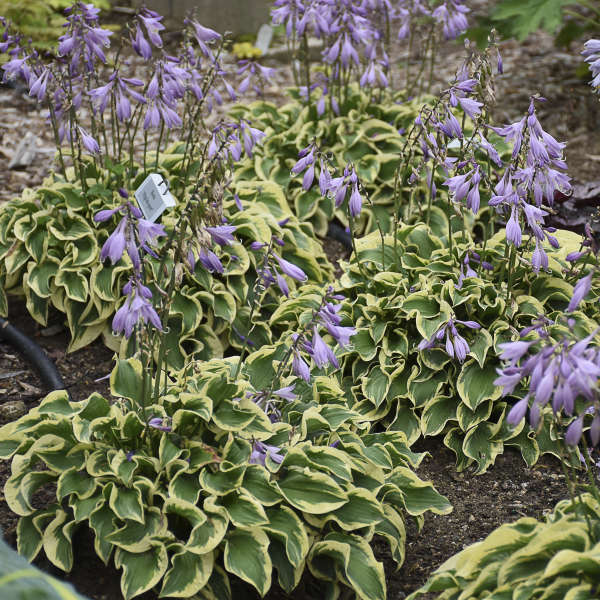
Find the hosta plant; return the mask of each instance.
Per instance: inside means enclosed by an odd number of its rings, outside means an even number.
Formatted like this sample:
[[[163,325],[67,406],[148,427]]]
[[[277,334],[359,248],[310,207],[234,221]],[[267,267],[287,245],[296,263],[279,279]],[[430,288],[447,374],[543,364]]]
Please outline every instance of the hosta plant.
[[[471,545],[452,557],[435,571],[423,587],[409,596],[409,600],[415,600],[425,595],[443,600],[477,598],[537,600],[591,600],[598,597],[598,578],[600,570],[600,504],[591,494],[584,494],[574,506],[570,500],[561,501],[542,522],[526,516],[511,524],[502,525],[483,540]],[[592,531],[587,525],[592,522]]]
[[[126,255],[114,265],[100,260],[101,248],[114,228],[113,220],[94,223],[94,215],[102,210],[113,210],[124,201],[115,190],[122,170],[116,164],[110,172],[89,164],[87,171],[88,190],[84,194],[77,183],[67,183],[58,175],[50,176],[39,188],[26,190],[21,198],[5,203],[0,218],[0,314],[7,314],[6,293],[24,295],[30,315],[41,324],[46,324],[50,307],[64,313],[71,335],[70,350],[81,348],[101,335],[110,347],[118,350],[121,341],[111,333],[111,321],[122,301],[122,290],[131,275],[131,261]],[[211,273],[199,260],[193,270],[183,270],[171,307],[168,323],[169,363],[181,368],[190,352],[197,352],[199,357],[221,356],[230,345],[241,347],[241,341],[235,332],[245,330],[249,308],[244,304],[256,278],[258,257],[249,249],[251,242],[267,242],[273,234],[284,241],[283,257],[291,257],[304,271],[311,281],[321,282],[330,276],[331,268],[309,224],[302,225],[292,216],[281,188],[275,183],[241,180],[234,188],[238,198],[237,203],[232,194],[214,190],[230,223],[236,227],[237,242],[221,250],[225,269],[223,274]],[[178,171],[183,155],[175,144],[160,158],[158,171],[167,178]],[[162,217],[167,233],[173,228],[184,206],[179,204],[173,212]],[[256,343],[270,342],[270,333],[266,325],[260,325],[256,332]],[[133,182],[140,184],[145,175],[141,171]],[[272,308],[267,301],[264,307],[266,317]],[[160,261],[152,259],[156,270]]]
[[[580,247],[577,236],[566,232],[556,233],[564,247],[551,253],[548,270],[537,274],[531,272],[525,261],[519,264],[510,294],[502,284],[504,244],[501,233],[488,241],[484,255],[469,241],[455,243],[454,249],[463,259],[461,269],[454,264],[443,240],[424,224],[400,228],[396,239],[386,235],[383,250],[379,233],[373,233],[357,241],[358,253],[346,267],[338,286],[349,300],[344,304],[344,314],[358,331],[351,339],[352,345],[342,356],[343,386],[350,401],[350,406],[371,424],[373,430],[403,431],[411,444],[421,436],[443,435],[445,444],[455,452],[459,471],[473,464],[478,472],[485,471],[506,446],[516,446],[531,466],[543,451],[561,455],[554,423],[547,421],[536,437],[521,422],[516,429],[506,423],[506,415],[519,395],[502,398],[502,389],[494,384],[497,369],[501,366],[499,344],[515,339],[518,329],[528,326],[542,313],[552,318],[566,309],[575,288],[563,275],[567,250]],[[273,315],[272,325],[294,327],[297,320],[306,320],[314,308],[316,297],[308,291],[284,302]],[[585,303],[573,316],[577,317],[577,330],[583,337],[596,328],[594,303]],[[448,226],[441,210],[432,221],[441,236]],[[470,270],[466,272],[464,259],[468,260]]]
[[[298,218],[311,223],[319,235],[325,236],[329,222],[336,217],[346,224],[348,219],[344,211],[336,208],[333,196],[322,198],[316,185],[307,192],[303,190],[303,181],[290,172],[298,158],[298,153],[316,140],[331,156],[331,160],[338,168],[352,161],[373,206],[365,206],[364,220],[357,224],[359,230],[373,231],[376,227],[376,216],[386,231],[390,230],[393,216],[395,173],[405,141],[401,133],[412,124],[422,103],[415,100],[405,101],[398,95],[379,102],[373,102],[372,98],[358,87],[351,87],[346,101],[342,106],[339,116],[319,117],[314,106],[308,107],[296,99],[280,108],[267,101],[257,101],[247,106],[235,106],[231,112],[234,117],[251,119],[268,136],[252,158],[245,160],[236,172],[236,177],[273,181],[281,185]]]
[[[286,349],[276,347],[268,357],[263,349],[249,356],[239,378],[229,378],[236,359],[192,363],[168,380],[157,402],[144,404],[142,364],[135,359],[118,362],[111,376],[112,400],[93,394],[86,400],[72,403],[65,392],[53,392],[26,416],[0,429],[1,457],[12,458],[12,473],[3,491],[9,507],[21,517],[18,526],[18,551],[31,561],[42,549],[51,562],[66,572],[74,565],[73,535],[79,527],[93,531],[95,551],[103,561],[122,569],[121,590],[127,600],[153,588],[163,597],[231,598],[229,578],[237,577],[253,585],[262,596],[271,587],[275,570],[279,584],[289,593],[307,568],[324,583],[327,597],[338,597],[340,584],[350,587],[360,598],[379,599],[385,597],[383,566],[377,562],[368,543],[375,534],[385,538],[398,565],[403,561],[406,513],[421,520],[424,512],[446,513],[451,509],[447,501],[412,472],[423,456],[410,452],[405,435],[399,432],[362,435],[363,418],[347,405],[341,389],[327,376],[316,376],[307,396],[286,400],[281,420],[270,419],[256,400],[259,389],[254,386],[264,375],[265,368]],[[56,502],[35,509],[36,490],[53,483]]]

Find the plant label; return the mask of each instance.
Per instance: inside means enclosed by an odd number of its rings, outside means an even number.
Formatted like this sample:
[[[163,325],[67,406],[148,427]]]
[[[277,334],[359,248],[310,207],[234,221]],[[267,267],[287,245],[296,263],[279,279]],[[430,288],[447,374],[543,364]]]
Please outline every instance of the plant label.
[[[261,50],[261,54],[264,55],[266,54],[270,46],[273,35],[273,28],[268,24],[262,24],[258,31],[256,45],[254,46]]]
[[[154,173],[150,173],[134,194],[139,206],[144,214],[144,218],[153,222],[168,208],[175,206],[176,202],[169,190],[169,183],[160,174]]]

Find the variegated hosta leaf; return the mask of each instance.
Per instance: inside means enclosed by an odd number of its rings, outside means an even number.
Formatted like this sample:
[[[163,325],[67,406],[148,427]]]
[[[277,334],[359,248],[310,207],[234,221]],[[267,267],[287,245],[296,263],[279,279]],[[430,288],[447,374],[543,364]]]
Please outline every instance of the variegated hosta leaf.
[[[342,582],[352,587],[360,598],[371,600],[378,600],[386,596],[385,580],[382,563],[377,562],[369,545],[360,536],[330,533],[321,541],[314,544],[309,555],[308,562],[311,571],[316,577],[334,581],[338,578],[337,572],[342,572]]]
[[[115,554],[115,564],[117,568],[122,568],[121,589],[124,599],[128,600],[150,589],[160,581],[168,568],[168,557],[166,548],[161,542],[155,542],[149,549],[138,553],[134,553],[118,548]]]
[[[425,594],[439,593],[438,598],[459,597],[503,597],[507,592],[528,598],[554,597],[561,598],[595,598],[594,590],[600,574],[600,547],[589,528],[581,506],[596,519],[600,511],[600,503],[590,494],[585,494],[576,500],[575,506],[568,500],[560,502],[543,522],[526,516],[513,523],[502,525],[482,541],[471,545],[449,559],[431,576],[424,586],[409,596],[409,600],[414,600]]]
[[[75,592],[71,585],[63,582],[41,571],[35,566],[28,564],[27,560],[17,553],[0,538],[0,596],[10,599],[23,598],[38,598],[43,597],[52,600],[85,600],[82,596]]]
[[[271,577],[272,563],[268,552],[269,540],[267,535],[259,528],[249,528],[245,529],[233,529],[227,537],[224,552],[224,564],[226,569],[254,586],[261,595],[265,594],[271,586]]]

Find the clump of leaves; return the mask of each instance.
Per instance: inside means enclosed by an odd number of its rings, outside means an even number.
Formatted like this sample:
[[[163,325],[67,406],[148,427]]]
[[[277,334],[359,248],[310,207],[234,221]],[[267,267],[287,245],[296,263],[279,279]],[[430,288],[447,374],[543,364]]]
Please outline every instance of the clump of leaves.
[[[381,228],[390,232],[392,224],[396,170],[405,141],[400,132],[412,124],[420,109],[423,100],[403,101],[401,94],[377,102],[356,86],[350,86],[347,100],[340,108],[340,115],[330,118],[319,117],[315,106],[307,107],[297,99],[281,107],[265,101],[257,101],[247,106],[235,106],[231,112],[234,117],[250,119],[267,134],[264,144],[256,150],[254,157],[243,162],[236,177],[273,181],[282,186],[299,219],[310,222],[318,235],[325,236],[330,221],[335,217],[347,225],[348,217],[344,210],[336,208],[333,196],[322,198],[317,187],[305,192],[299,179],[289,172],[298,159],[299,152],[316,140],[331,155],[333,164],[340,165],[353,162],[364,189],[372,202],[363,219],[356,224],[358,232],[375,230],[378,218]]]
[[[559,502],[553,511],[542,522],[526,516],[511,524],[502,525],[482,541],[471,545],[452,557],[436,570],[423,587],[409,596],[409,600],[415,600],[425,594],[441,599],[470,598],[520,598],[524,600],[579,598],[589,600],[598,597],[597,585],[600,568],[599,520],[600,516],[600,503],[590,494],[585,494],[577,499],[575,506],[569,499]],[[589,530],[587,518],[593,522],[593,531]]]
[[[46,324],[50,307],[65,314],[71,335],[69,350],[73,351],[85,346],[101,335],[108,346],[118,351],[122,340],[112,334],[110,323],[123,297],[121,291],[130,276],[131,265],[126,256],[114,265],[100,263],[100,249],[113,228],[112,222],[94,224],[93,217],[98,211],[116,208],[123,202],[116,192],[124,167],[116,165],[103,169],[89,163],[86,174],[89,188],[85,194],[77,182],[66,182],[58,175],[50,176],[40,188],[26,190],[21,198],[6,203],[0,216],[0,314],[7,314],[6,292],[25,295],[28,311],[37,322]],[[224,212],[236,231],[239,242],[223,249],[224,275],[211,274],[199,262],[194,270],[181,273],[181,284],[176,291],[167,326],[168,363],[180,369],[191,352],[200,358],[220,357],[229,346],[241,347],[242,341],[235,332],[246,330],[249,308],[245,303],[256,278],[258,256],[247,249],[252,241],[268,242],[274,234],[284,241],[283,258],[292,256],[312,282],[322,282],[330,275],[331,268],[309,224],[299,224],[290,211],[282,189],[274,183],[241,180],[234,188],[242,204],[241,211],[231,193],[224,200]],[[184,156],[175,144],[160,159],[158,171],[166,177],[177,172]],[[259,315],[254,342],[258,345],[271,341],[270,331]],[[167,232],[174,226],[180,211],[176,209],[169,215],[162,216]],[[277,304],[274,297],[263,306],[265,319]],[[141,171],[133,181],[133,186],[140,185],[145,176]]]
[[[142,364],[135,358],[119,362],[111,376],[112,402],[95,393],[82,402],[71,402],[64,391],[53,392],[26,416],[0,429],[0,457],[12,459],[12,473],[3,491],[10,508],[21,517],[18,527],[18,551],[31,561],[42,549],[52,563],[67,572],[73,565],[73,535],[79,527],[89,527],[95,536],[94,550],[106,564],[111,560],[122,570],[121,589],[126,600],[154,588],[161,597],[204,597],[231,598],[229,578],[237,577],[253,585],[262,596],[270,589],[274,569],[280,585],[290,593],[306,568],[325,583],[328,595],[338,596],[340,584],[350,587],[361,597],[375,600],[386,596],[383,566],[377,562],[368,543],[376,534],[385,537],[398,564],[404,559],[404,514],[414,515],[419,522],[426,511],[446,513],[452,510],[446,499],[412,472],[424,455],[412,453],[402,432],[359,436],[362,416],[348,407],[340,389],[325,376],[314,379],[314,395],[329,399],[325,404],[295,398],[286,407],[279,422],[272,422],[256,401],[252,379],[261,376],[264,352],[257,356],[250,355],[240,378],[233,383],[228,376],[235,361],[215,360],[196,364],[170,379],[157,404],[144,404]],[[31,502],[36,491],[50,483],[56,484],[56,502],[37,510]]]
[[[547,271],[536,274],[528,269],[526,254],[518,264],[513,287],[508,294],[505,286],[504,245],[501,233],[490,239],[479,261],[497,265],[491,272],[475,263],[473,242],[463,239],[453,248],[462,261],[471,256],[469,274],[456,267],[443,236],[447,228],[447,219],[442,210],[432,212],[432,229],[423,224],[401,227],[396,239],[386,235],[383,246],[378,232],[357,240],[357,254],[346,267],[338,287],[349,300],[344,306],[344,317],[358,329],[342,359],[344,376],[341,385],[346,390],[352,409],[360,413],[374,430],[403,431],[411,444],[422,436],[443,435],[445,444],[455,452],[459,471],[473,464],[479,473],[484,472],[507,445],[518,447],[528,465],[535,463],[541,453],[550,452],[562,457],[555,425],[548,419],[536,437],[522,422],[516,429],[506,424],[505,418],[517,396],[501,399],[501,388],[494,385],[497,370],[501,365],[499,344],[517,338],[519,330],[544,313],[550,318],[565,311],[573,293],[573,285],[563,277],[564,259],[569,249],[578,248],[578,236],[564,232],[557,233],[563,248],[551,253]],[[305,294],[288,300],[273,314],[272,325],[293,327],[297,320],[306,320],[316,300],[308,289]],[[596,328],[594,305],[588,304],[585,313],[577,311],[578,330],[583,338]],[[453,320],[458,333],[468,347],[462,356],[454,344],[447,348],[444,329]],[[423,342],[433,339],[435,343],[426,348]]]

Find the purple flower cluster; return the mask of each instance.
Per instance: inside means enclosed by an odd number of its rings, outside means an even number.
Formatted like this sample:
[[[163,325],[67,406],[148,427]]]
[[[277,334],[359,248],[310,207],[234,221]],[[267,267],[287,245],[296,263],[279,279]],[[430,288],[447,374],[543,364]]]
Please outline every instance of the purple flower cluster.
[[[571,189],[570,179],[564,172],[567,167],[562,155],[565,144],[557,142],[553,137],[542,129],[535,112],[535,102],[543,99],[532,98],[527,115],[519,121],[504,127],[491,128],[507,142],[513,144],[512,161],[495,188],[489,204],[507,217],[506,232],[507,242],[517,247],[521,247],[524,230],[535,242],[535,248],[532,255],[532,265],[535,271],[548,266],[548,257],[542,244],[546,239],[553,247],[558,248],[558,242],[552,234],[556,229],[544,225],[544,217],[550,213],[543,208],[544,202],[548,207],[553,205],[555,192],[569,193]]]
[[[456,289],[461,289],[465,278],[470,277],[477,277],[478,275],[476,271],[471,267],[471,263],[479,264],[482,270],[493,271],[493,265],[486,261],[482,261],[480,254],[472,250],[468,250],[461,262],[459,278],[455,286]]]
[[[132,34],[130,39],[132,47],[137,54],[146,60],[150,60],[153,54],[152,47],[153,46],[159,49],[163,47],[163,43],[159,33],[166,28],[161,22],[163,17],[157,13],[144,7],[136,17],[135,36]]]
[[[159,417],[152,417],[148,422],[148,426],[154,429],[164,432],[172,432],[172,426],[165,423],[170,423],[170,419],[163,418]]]
[[[432,20],[441,25],[444,37],[448,39],[454,39],[466,31],[468,24],[466,17],[469,10],[465,5],[454,0],[444,1],[434,8],[431,8],[429,3],[422,0],[401,0],[398,4],[396,11],[400,24],[398,35],[398,39],[406,39],[411,31],[416,29],[421,22],[427,23]]]
[[[591,39],[584,43],[584,49],[581,53],[584,57],[585,62],[589,63],[589,67],[592,73],[593,78],[590,84],[597,91],[600,86],[600,40],[596,39]]]
[[[251,455],[249,461],[250,464],[259,464],[265,466],[265,461],[267,456],[276,463],[281,463],[284,458],[279,447],[266,444],[263,442],[256,440],[253,443]]]
[[[468,172],[448,178],[444,183],[449,189],[453,202],[458,203],[466,198],[466,207],[472,210],[473,214],[477,214],[480,206],[480,199],[479,184],[481,180],[480,166],[476,162]]]
[[[421,151],[421,155],[410,167],[412,172],[407,183],[413,184],[424,174],[427,179],[431,200],[436,197],[437,187],[431,176],[438,168],[448,176],[442,184],[448,187],[451,200],[457,205],[465,202],[467,208],[475,214],[479,212],[481,201],[480,185],[485,178],[485,170],[482,165],[480,153],[488,157],[499,166],[503,165],[498,153],[482,133],[483,125],[481,115],[482,102],[476,99],[485,86],[480,82],[481,72],[467,63],[458,72],[454,84],[442,93],[432,107],[426,105],[417,116],[408,135],[409,140],[414,140]],[[455,114],[458,109],[473,121],[474,130],[468,140],[465,139],[461,123]],[[460,148],[460,159],[452,154],[454,148]]]
[[[453,317],[449,319],[447,323],[440,327],[430,340],[425,339],[420,342],[417,349],[424,350],[440,346],[444,337],[445,337],[444,347],[448,355],[452,358],[457,358],[462,364],[470,350],[470,348],[467,342],[458,332],[456,325],[460,324],[470,329],[480,329],[482,326],[474,321],[463,321]]]
[[[246,59],[238,61],[238,69],[237,73],[238,77],[244,76],[238,88],[239,94],[245,94],[251,87],[258,96],[262,97],[265,84],[270,82],[275,72],[274,68],[268,67],[261,65],[253,59]]]
[[[300,151],[299,159],[291,169],[291,175],[298,175],[304,171],[302,187],[307,191],[312,187],[315,177],[315,168],[316,158],[320,159],[319,189],[322,197],[334,197],[336,209],[341,206],[350,192],[348,203],[348,211],[353,218],[358,217],[362,209],[363,200],[360,190],[360,183],[354,167],[350,162],[345,168],[341,176],[333,177],[329,170],[328,161],[324,154],[320,152],[316,144],[312,144]]]
[[[305,85],[301,91],[306,99],[315,88],[322,89],[317,108],[319,115],[324,112],[328,96],[333,113],[339,114],[339,102],[330,91],[334,89],[339,89],[353,77],[362,87],[385,88],[389,85],[390,64],[387,49],[390,41],[388,25],[398,23],[398,39],[406,39],[412,29],[416,32],[421,24],[440,25],[445,38],[452,40],[467,29],[466,13],[470,11],[458,0],[445,0],[434,7],[421,0],[399,0],[395,3],[388,0],[275,0],[275,7],[272,11],[273,23],[285,25],[286,35],[294,48],[308,36],[313,36],[323,41],[322,60],[329,67],[326,74],[321,73],[315,83]]]
[[[221,274],[225,272],[225,268],[220,258],[212,249],[216,246],[222,247],[232,245],[235,241],[233,234],[235,231],[236,227],[231,225],[224,224],[212,226],[202,226],[195,240],[189,244],[187,252],[187,261],[191,269],[195,270],[197,259],[208,272]]]
[[[31,96],[49,107],[49,116],[56,133],[57,142],[71,142],[73,160],[78,162],[81,151],[102,157],[99,141],[104,140],[103,153],[111,152],[110,160],[117,163],[123,160],[123,151],[133,153],[136,140],[132,139],[132,133],[138,133],[138,123],[143,123],[143,132],[153,129],[170,130],[183,127],[184,120],[191,130],[202,124],[201,113],[210,113],[215,104],[222,105],[224,92],[234,101],[237,96],[219,59],[223,43],[219,34],[193,20],[186,20],[187,36],[177,56],[166,54],[161,36],[165,28],[162,15],[143,7],[133,20],[129,39],[132,49],[146,61],[147,73],[139,78],[121,76],[127,64],[127,53],[117,50],[109,57],[112,33],[99,25],[99,11],[91,4],[76,2],[66,13],[65,33],[59,38],[57,53],[50,62],[42,61],[37,52],[10,31],[9,24],[5,21],[0,43],[0,51],[9,54],[9,60],[2,65],[3,79],[20,78],[25,80]],[[241,126],[239,138],[247,148],[254,146],[261,134],[246,124]],[[241,69],[267,80],[273,70],[252,64]],[[196,136],[190,135],[191,151],[196,150]],[[87,105],[91,114],[89,119],[82,110]],[[159,145],[167,139],[160,133]]]
[[[355,328],[341,325],[342,319],[339,314],[343,305],[332,302],[343,300],[343,296],[335,294],[330,285],[319,308],[314,314],[310,323],[311,337],[306,334],[293,334],[293,349],[292,372],[306,381],[310,381],[310,368],[307,362],[302,356],[302,352],[306,353],[311,358],[318,369],[325,368],[329,363],[335,368],[339,368],[339,363],[332,348],[325,342],[319,331],[319,327],[324,327],[336,343],[342,348],[348,346],[350,339],[356,332]]]
[[[212,131],[207,148],[207,157],[212,160],[227,162],[235,162],[239,161],[245,151],[247,157],[252,157],[255,146],[261,143],[266,134],[251,126],[249,122],[241,119],[239,123],[231,122],[219,122]]]
[[[262,266],[258,271],[258,283],[261,289],[265,290],[269,288],[272,284],[276,283],[282,293],[288,298],[290,292],[289,287],[283,275],[285,275],[296,281],[303,282],[307,280],[307,276],[301,268],[278,255],[274,250],[274,245],[283,246],[284,242],[274,236],[273,237],[265,252]],[[260,250],[268,245],[260,242],[253,242],[250,247],[254,251]]]
[[[592,343],[599,329],[580,340],[573,340],[573,322],[569,319],[569,335],[563,335],[557,343],[552,339],[547,330],[548,320],[544,319],[535,323],[521,332],[521,339],[533,331],[537,334],[537,338],[529,341],[523,339],[499,345],[502,351],[500,358],[508,363],[503,369],[498,369],[499,376],[494,383],[503,387],[503,395],[509,395],[521,384],[527,391],[526,396],[516,402],[508,414],[507,420],[510,425],[517,425],[529,411],[529,420],[532,427],[536,428],[540,422],[543,408],[550,403],[553,412],[557,415],[563,412],[569,416],[576,416],[566,431],[565,440],[569,445],[577,445],[582,434],[584,417],[590,412],[594,415],[590,431],[592,443],[596,446],[600,441],[600,405],[598,395],[598,380],[600,376],[600,349]],[[581,409],[575,401],[579,398],[584,401],[585,408]]]
[[[157,329],[162,329],[160,319],[152,303],[152,291],[143,284],[143,259],[146,254],[157,256],[152,248],[156,243],[158,238],[166,234],[163,226],[143,219],[140,209],[129,201],[114,209],[101,210],[94,217],[95,222],[104,222],[110,219],[116,214],[122,214],[122,218],[116,228],[103,245],[100,255],[101,260],[109,260],[114,264],[120,261],[125,252],[133,265],[133,276],[123,288],[123,293],[126,297],[124,304],[117,310],[112,323],[113,330],[118,333],[122,333],[129,338],[139,322],[150,323]],[[127,195],[125,191],[122,195]]]

